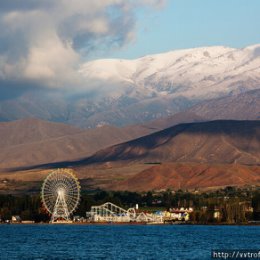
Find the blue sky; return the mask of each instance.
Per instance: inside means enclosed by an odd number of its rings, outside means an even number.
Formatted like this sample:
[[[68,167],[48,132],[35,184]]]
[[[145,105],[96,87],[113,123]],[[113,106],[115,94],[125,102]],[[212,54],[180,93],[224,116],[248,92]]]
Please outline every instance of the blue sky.
[[[137,13],[137,33],[135,42],[130,43],[120,50],[116,50],[105,55],[106,57],[123,58],[135,58],[149,54],[164,52],[171,50],[203,46],[222,45],[241,48],[250,45],[260,43],[260,0],[169,0],[165,7],[158,11],[158,10],[145,9]]]

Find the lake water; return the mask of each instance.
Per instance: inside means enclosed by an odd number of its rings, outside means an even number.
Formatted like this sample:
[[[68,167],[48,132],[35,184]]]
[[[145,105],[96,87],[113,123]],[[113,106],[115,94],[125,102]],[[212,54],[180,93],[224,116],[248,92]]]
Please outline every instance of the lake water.
[[[178,225],[152,226],[140,226],[128,225],[124,226],[108,225],[101,226],[95,225],[0,225],[0,259],[49,259],[133,259],[211,259],[211,249],[260,249],[260,226],[212,226]]]

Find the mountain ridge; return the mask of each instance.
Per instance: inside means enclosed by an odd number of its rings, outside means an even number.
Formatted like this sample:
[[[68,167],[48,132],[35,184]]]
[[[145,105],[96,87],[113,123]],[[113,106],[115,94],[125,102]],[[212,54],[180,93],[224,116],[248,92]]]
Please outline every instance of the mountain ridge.
[[[107,148],[98,152],[86,161],[90,163],[120,161],[159,162],[182,161],[208,163],[229,163],[260,164],[260,121],[246,121],[224,120],[217,120],[208,122],[181,124],[128,142]]]
[[[205,101],[232,96],[260,88],[260,44],[241,49],[222,47],[209,47],[189,49],[154,55],[150,55],[134,60],[106,60],[90,61],[82,65],[79,72],[84,79],[84,86],[79,90],[64,93],[57,91],[26,92],[15,98],[0,100],[0,120],[11,120],[29,117],[35,117],[51,121],[57,121],[83,127],[89,127],[93,128],[104,125],[111,125],[122,126],[147,122],[172,115],[186,110]]]

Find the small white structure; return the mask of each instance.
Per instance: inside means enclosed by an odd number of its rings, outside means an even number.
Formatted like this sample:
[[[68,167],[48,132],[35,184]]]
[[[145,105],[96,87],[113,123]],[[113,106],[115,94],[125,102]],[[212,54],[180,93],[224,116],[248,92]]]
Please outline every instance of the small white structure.
[[[11,221],[13,223],[21,223],[22,221],[20,216],[16,215],[14,216],[12,216]]]
[[[213,218],[219,220],[221,218],[221,214],[219,210],[215,209],[214,213],[213,214]]]

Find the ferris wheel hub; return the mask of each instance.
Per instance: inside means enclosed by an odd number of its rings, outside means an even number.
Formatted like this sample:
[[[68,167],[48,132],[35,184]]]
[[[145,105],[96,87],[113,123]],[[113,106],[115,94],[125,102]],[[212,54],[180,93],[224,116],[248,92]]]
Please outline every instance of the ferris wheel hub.
[[[57,192],[59,196],[64,196],[65,192],[63,188],[59,188]]]

